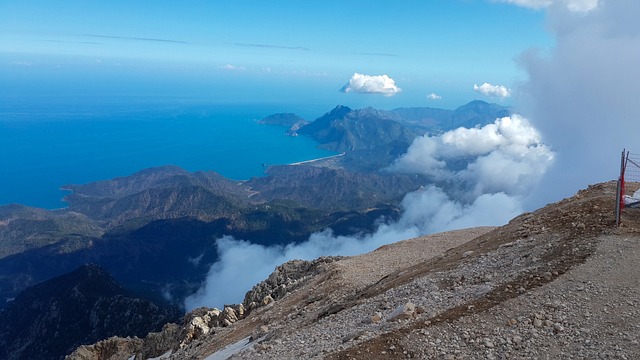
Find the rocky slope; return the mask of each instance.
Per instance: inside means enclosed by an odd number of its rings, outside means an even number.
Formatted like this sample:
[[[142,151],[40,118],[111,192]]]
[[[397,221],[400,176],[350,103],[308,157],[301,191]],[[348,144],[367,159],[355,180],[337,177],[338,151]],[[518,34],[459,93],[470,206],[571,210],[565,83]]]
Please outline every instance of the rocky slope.
[[[621,228],[614,227],[615,182],[590,186],[572,197],[518,217],[503,227],[470,229],[432,235],[388,245],[368,254],[349,258],[292,263],[277,271],[249,294],[236,321],[220,324],[218,311],[203,309],[188,316],[182,324],[166,328],[164,332],[152,334],[145,339],[111,339],[109,344],[100,344],[80,349],[69,359],[125,359],[135,353],[138,359],[161,355],[175,359],[282,359],[305,358],[321,359],[490,358],[640,358],[640,328],[636,320],[640,313],[640,209],[625,209]],[[125,348],[137,347],[135,351],[123,351],[104,356],[96,349],[106,346]]]

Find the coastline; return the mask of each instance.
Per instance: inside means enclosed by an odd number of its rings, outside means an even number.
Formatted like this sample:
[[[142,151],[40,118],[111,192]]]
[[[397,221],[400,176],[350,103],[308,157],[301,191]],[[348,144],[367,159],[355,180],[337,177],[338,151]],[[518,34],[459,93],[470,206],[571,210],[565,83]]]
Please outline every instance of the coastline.
[[[304,161],[287,164],[291,166],[300,165],[316,162],[326,160],[332,159],[344,156],[346,154],[344,151],[343,153],[326,157],[318,158]]]

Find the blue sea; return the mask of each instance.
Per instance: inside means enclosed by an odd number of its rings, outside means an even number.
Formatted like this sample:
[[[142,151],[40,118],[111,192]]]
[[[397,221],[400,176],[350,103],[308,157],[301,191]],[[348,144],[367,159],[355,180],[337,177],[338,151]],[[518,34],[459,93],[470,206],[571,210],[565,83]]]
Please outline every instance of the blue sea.
[[[312,139],[302,136],[294,137],[286,136],[284,127],[258,124],[257,120],[276,112],[290,112],[286,105],[256,105],[210,104],[204,101],[165,99],[116,99],[88,101],[78,101],[40,98],[35,100],[15,99],[0,105],[0,205],[15,203],[50,209],[60,208],[67,205],[61,200],[66,193],[59,188],[67,184],[79,184],[125,176],[146,168],[165,165],[176,165],[191,171],[215,171],[230,179],[241,180],[264,175],[265,165],[285,164],[333,155],[334,153],[319,149]]]

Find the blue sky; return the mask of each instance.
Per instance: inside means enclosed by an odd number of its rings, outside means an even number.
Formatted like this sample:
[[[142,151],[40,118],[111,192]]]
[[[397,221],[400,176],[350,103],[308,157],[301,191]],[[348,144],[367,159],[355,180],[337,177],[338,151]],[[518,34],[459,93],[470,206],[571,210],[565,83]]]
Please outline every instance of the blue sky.
[[[554,40],[545,30],[545,10],[486,0],[328,1],[164,1],[142,2],[120,1],[0,1],[0,95],[81,95],[194,96],[221,102],[301,103],[323,105],[377,106],[383,108],[398,106],[455,107],[475,98],[507,103],[509,99],[494,99],[474,91],[473,85],[486,82],[510,88],[526,79],[516,60],[528,48],[549,48]],[[374,76],[387,74],[402,91],[393,96],[339,92],[354,73]]]

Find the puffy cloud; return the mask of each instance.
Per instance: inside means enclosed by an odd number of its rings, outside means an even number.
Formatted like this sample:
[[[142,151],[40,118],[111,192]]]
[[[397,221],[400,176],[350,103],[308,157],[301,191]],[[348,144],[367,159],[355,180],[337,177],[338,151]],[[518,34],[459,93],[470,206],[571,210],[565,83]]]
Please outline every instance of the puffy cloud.
[[[367,94],[382,94],[385,96],[392,96],[400,92],[401,90],[395,83],[395,81],[387,75],[366,75],[355,72],[346,85],[341,90],[342,92],[347,93],[353,92]]]
[[[554,159],[554,153],[542,143],[540,134],[525,118],[519,115],[497,119],[494,123],[478,128],[459,128],[435,137],[426,135],[415,140],[404,155],[397,160],[388,170],[406,173],[421,173],[431,178],[433,182],[445,184],[451,189],[457,188],[457,196],[474,199],[483,194],[503,193],[510,196],[525,196],[539,180]]]
[[[336,236],[329,230],[312,234],[306,242],[281,246],[264,246],[226,237],[217,240],[219,260],[211,267],[205,284],[200,291],[187,299],[185,303],[188,310],[201,306],[221,306],[226,303],[236,303],[242,301],[245,292],[269,275],[277,265],[292,259],[312,259],[326,255],[353,255],[371,251],[383,245],[421,235],[461,228],[485,225],[502,225],[523,211],[521,200],[553,159],[553,153],[541,143],[539,134],[523,117],[515,116],[499,119],[485,127],[470,129],[459,128],[436,137],[422,137],[415,140],[406,154],[399,159],[391,170],[432,175],[434,183],[416,191],[406,194],[401,204],[402,214],[398,221],[380,224],[373,234],[354,236]]]
[[[427,95],[427,98],[431,100],[438,100],[442,99],[442,96],[439,95],[435,93],[430,93],[432,94]]]
[[[640,81],[640,25],[635,14],[640,14],[640,2],[636,0],[612,0],[600,2],[597,10],[577,16],[565,8],[549,8],[549,26],[556,36],[555,47],[543,55],[531,50],[522,56],[521,63],[527,72],[529,80],[521,90],[532,121],[558,154],[557,161],[539,186],[539,190],[531,197],[531,207],[537,206],[569,196],[590,184],[617,178],[620,152],[624,147],[638,146],[632,152],[639,150],[636,131],[638,120],[638,85]]]
[[[486,96],[495,97],[505,98],[511,96],[511,90],[501,85],[493,85],[489,83],[484,83],[479,86],[476,84],[474,84],[473,90]]]
[[[565,7],[571,11],[576,12],[587,12],[593,10],[599,6],[599,0],[500,0],[501,2],[505,2],[520,6],[536,9],[544,8],[556,4]]]

